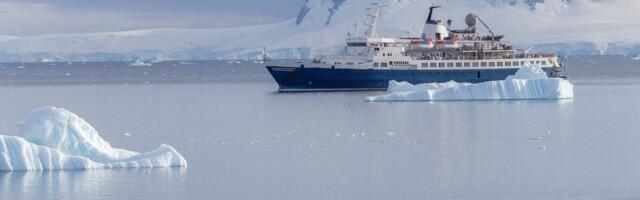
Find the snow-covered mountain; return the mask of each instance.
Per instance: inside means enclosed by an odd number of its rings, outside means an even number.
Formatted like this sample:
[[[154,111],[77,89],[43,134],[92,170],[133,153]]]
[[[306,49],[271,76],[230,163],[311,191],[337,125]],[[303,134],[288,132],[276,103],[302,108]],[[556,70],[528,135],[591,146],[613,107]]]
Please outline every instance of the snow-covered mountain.
[[[435,17],[454,20],[454,27],[464,27],[463,18],[468,13],[474,13],[480,16],[491,25],[495,32],[506,35],[506,39],[523,48],[533,48],[533,51],[553,51],[562,54],[640,54],[640,39],[633,34],[640,32],[640,11],[640,1],[634,0],[430,0],[306,0],[298,15],[287,21],[271,24],[230,28],[204,29],[158,29],[95,33],[61,34],[50,34],[30,36],[0,36],[0,61],[7,62],[40,61],[97,61],[146,59],[161,60],[236,59],[257,59],[261,57],[263,46],[267,47],[269,56],[275,58],[307,58],[319,54],[332,53],[341,50],[347,32],[360,32],[365,28],[363,23],[366,18],[366,9],[373,3],[380,3],[386,6],[381,13],[378,33],[383,36],[417,36],[422,28],[428,6],[435,4],[444,6],[438,10]]]

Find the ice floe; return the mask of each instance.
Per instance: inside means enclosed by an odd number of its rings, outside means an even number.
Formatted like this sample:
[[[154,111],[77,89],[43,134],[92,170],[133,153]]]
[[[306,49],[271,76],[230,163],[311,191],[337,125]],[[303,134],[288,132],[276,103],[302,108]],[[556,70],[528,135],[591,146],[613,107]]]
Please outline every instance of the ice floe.
[[[60,170],[98,169],[103,168],[144,168],[167,167],[186,167],[187,163],[184,157],[172,147],[164,144],[152,151],[144,153],[140,153],[123,149],[114,148],[98,134],[96,130],[82,118],[62,108],[46,107],[32,111],[22,125],[19,136],[10,136],[0,135],[0,171]]]
[[[131,66],[137,67],[144,66],[152,66],[152,64],[151,63],[147,63],[140,59],[139,59],[134,62],[128,65]]]
[[[569,99],[574,97],[573,88],[573,84],[567,80],[560,78],[549,78],[539,65],[527,65],[522,66],[515,75],[509,76],[505,80],[484,82],[475,84],[465,83],[459,83],[452,81],[444,83],[428,83],[415,85],[405,82],[390,81],[387,93],[386,95],[367,97],[366,101],[430,101],[453,100],[501,100],[556,99]]]

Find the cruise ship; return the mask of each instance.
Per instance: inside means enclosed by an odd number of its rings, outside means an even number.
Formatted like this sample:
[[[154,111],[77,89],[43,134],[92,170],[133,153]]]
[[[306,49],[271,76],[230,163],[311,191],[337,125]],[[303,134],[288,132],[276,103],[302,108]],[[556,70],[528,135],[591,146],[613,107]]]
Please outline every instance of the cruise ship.
[[[423,31],[419,37],[407,38],[392,38],[378,37],[376,31],[377,21],[382,5],[369,9],[368,15],[367,31],[361,35],[348,33],[346,41],[346,46],[341,55],[321,56],[306,62],[299,61],[289,62],[268,62],[266,67],[277,83],[281,92],[298,91],[342,91],[365,90],[386,90],[390,80],[405,81],[413,84],[455,81],[460,82],[475,83],[496,80],[502,80],[516,72],[519,68],[527,63],[539,65],[551,77],[564,77],[564,63],[553,54],[536,54],[516,49],[511,45],[503,41],[503,35],[495,35],[488,25],[478,16],[474,14],[468,14],[465,18],[466,28],[457,30],[451,29],[452,20],[447,20],[446,25],[440,20],[434,19],[433,15],[438,6],[429,7],[429,11]],[[477,30],[479,23],[483,26],[488,34],[480,35]]]

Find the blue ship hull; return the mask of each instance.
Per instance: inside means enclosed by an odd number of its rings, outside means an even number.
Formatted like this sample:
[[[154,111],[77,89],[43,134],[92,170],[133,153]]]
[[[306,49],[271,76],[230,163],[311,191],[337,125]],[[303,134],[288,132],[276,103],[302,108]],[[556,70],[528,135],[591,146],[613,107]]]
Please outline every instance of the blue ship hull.
[[[426,83],[455,81],[460,82],[474,83],[497,80],[504,80],[507,76],[516,74],[517,69],[463,69],[431,70],[390,70],[356,69],[307,68],[301,67],[288,67],[268,66],[266,67],[279,86],[279,91],[346,91],[369,90],[387,90],[389,80],[406,81],[413,84]],[[551,78],[555,73],[554,68],[542,68]]]

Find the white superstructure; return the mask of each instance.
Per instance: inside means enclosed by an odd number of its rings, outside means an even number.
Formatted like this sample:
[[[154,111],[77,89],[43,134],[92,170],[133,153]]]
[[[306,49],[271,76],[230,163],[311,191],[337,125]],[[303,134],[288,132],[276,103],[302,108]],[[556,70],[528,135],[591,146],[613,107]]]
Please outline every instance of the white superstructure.
[[[526,63],[537,64],[547,68],[556,68],[559,76],[562,65],[554,54],[532,54],[514,49],[511,45],[501,41],[503,37],[494,35],[492,30],[476,15],[470,13],[466,18],[467,28],[460,30],[450,30],[451,21],[449,19],[446,27],[441,21],[432,18],[433,10],[439,7],[430,7],[429,17],[426,21],[421,37],[409,38],[391,38],[379,37],[376,32],[377,20],[382,6],[377,6],[369,10],[369,19],[367,23],[368,29],[364,34],[348,34],[344,50],[340,55],[316,57],[312,63],[304,63],[309,67],[332,68],[367,69],[381,70],[398,69],[433,70],[462,69],[517,69]],[[477,34],[476,27],[477,20],[481,22],[491,34],[485,36]],[[291,66],[301,65],[298,63],[291,63]]]

